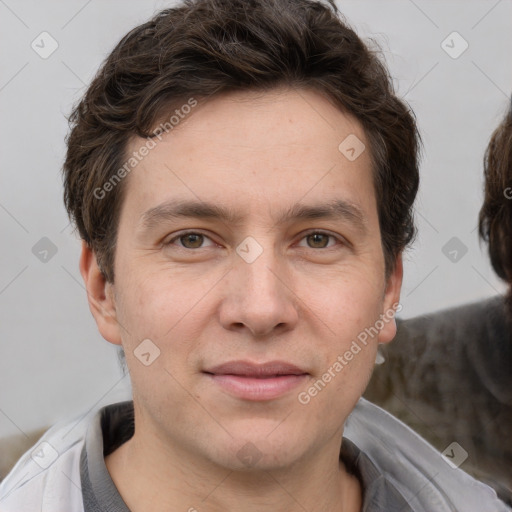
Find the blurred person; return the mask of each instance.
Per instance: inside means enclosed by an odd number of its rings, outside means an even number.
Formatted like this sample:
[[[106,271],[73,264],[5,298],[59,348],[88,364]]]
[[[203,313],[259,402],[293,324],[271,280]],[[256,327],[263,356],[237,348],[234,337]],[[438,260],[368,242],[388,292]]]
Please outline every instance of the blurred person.
[[[506,295],[398,322],[398,333],[393,343],[381,348],[385,362],[377,367],[364,396],[398,416],[441,450],[456,441],[468,455],[462,467],[475,476],[493,486],[503,500],[512,505],[512,102],[505,116],[492,135],[484,156],[484,201],[479,214],[479,232],[481,240],[487,243],[491,264],[497,275],[508,284]]]
[[[64,170],[66,207],[82,238],[80,265],[92,314],[104,339],[124,349],[133,391],[133,401],[109,405],[88,416],[54,427],[18,463],[0,487],[1,512],[42,510],[46,512],[79,511],[297,511],[508,511],[492,489],[449,464],[440,453],[398,420],[361,398],[371,374],[379,345],[394,339],[402,278],[402,252],[414,236],[412,209],[417,190],[419,137],[412,112],[394,93],[386,68],[340,16],[334,3],[299,0],[191,0],[158,14],[126,35],[111,53],[73,113]]]
[[[508,292],[504,299],[508,321],[512,321],[512,95],[509,108],[501,123],[493,133],[484,158],[485,195],[479,218],[479,232],[481,239],[487,243],[491,264],[497,275],[508,284]]]

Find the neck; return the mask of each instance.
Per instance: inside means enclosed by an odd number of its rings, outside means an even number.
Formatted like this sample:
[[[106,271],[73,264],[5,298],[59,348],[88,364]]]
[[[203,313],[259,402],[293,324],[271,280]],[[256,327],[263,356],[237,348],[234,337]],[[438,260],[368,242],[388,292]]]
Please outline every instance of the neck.
[[[222,512],[236,510],[247,512],[270,510],[274,512],[322,511],[357,512],[361,510],[361,487],[359,481],[348,472],[338,457],[341,435],[333,437],[329,445],[315,451],[314,455],[294,463],[292,467],[272,471],[251,469],[240,471],[232,471],[207,460],[192,456],[190,452],[178,446],[172,446],[156,435],[144,436],[144,430],[136,428],[134,436],[105,459],[110,475],[124,500],[132,512],[180,510],[191,512]]]

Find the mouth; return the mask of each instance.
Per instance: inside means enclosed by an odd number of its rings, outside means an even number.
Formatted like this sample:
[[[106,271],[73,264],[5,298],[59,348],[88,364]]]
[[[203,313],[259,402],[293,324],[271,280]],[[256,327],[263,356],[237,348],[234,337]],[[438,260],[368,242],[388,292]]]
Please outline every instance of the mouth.
[[[287,394],[306,380],[310,373],[295,365],[280,361],[271,361],[266,363],[258,364],[245,361],[232,361],[208,369],[202,372],[216,385],[229,394],[241,399],[255,401],[262,401],[275,399]]]

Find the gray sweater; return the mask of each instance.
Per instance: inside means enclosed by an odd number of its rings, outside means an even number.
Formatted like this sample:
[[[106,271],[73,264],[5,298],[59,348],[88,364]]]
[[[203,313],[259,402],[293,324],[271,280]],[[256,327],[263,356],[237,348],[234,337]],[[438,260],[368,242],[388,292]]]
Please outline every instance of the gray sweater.
[[[489,300],[450,309],[399,322],[397,337],[391,344],[381,347],[386,362],[377,366],[364,396],[401,419],[442,451],[455,441],[469,454],[461,468],[494,487],[501,498],[512,505],[512,330],[507,321],[503,297],[496,297]]]

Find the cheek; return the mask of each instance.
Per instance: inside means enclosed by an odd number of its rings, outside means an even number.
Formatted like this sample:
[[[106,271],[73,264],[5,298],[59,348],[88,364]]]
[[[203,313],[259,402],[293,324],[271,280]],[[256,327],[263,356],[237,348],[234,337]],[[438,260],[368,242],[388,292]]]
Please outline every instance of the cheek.
[[[191,315],[197,319],[204,308],[202,301],[211,287],[207,278],[191,280],[181,278],[175,273],[160,271],[148,276],[141,276],[138,280],[132,273],[132,279],[128,280],[121,294],[124,299],[119,305],[120,321],[127,323],[128,339],[140,339],[149,338],[158,343],[173,337],[173,333],[181,332],[189,322],[185,321]],[[198,328],[198,324],[194,324],[194,328]]]
[[[327,279],[328,285],[312,286],[310,282],[304,290],[304,297],[307,297],[307,304],[316,315],[322,320],[328,331],[333,335],[337,336],[340,343],[346,341],[348,337],[356,337],[360,331],[373,326],[380,315],[383,302],[383,293],[381,285],[377,279],[373,279],[366,274],[356,273],[350,277],[347,272],[344,277]]]
[[[355,280],[340,279],[327,289],[311,296],[312,309],[320,321],[316,323],[317,327],[323,330],[325,336],[317,335],[316,340],[317,347],[323,354],[321,368],[315,377],[321,396],[316,402],[316,407],[326,415],[336,415],[340,408],[332,406],[335,402],[343,409],[353,406],[366,387],[374,367],[378,342],[376,324],[381,315],[382,300],[375,290],[375,282],[362,277]]]

